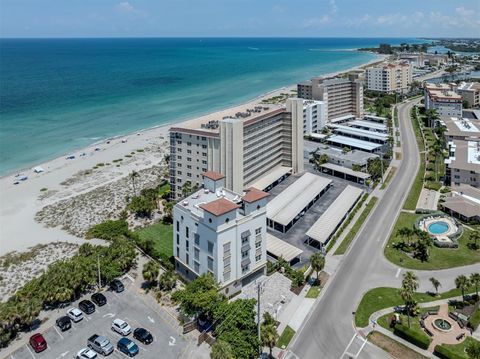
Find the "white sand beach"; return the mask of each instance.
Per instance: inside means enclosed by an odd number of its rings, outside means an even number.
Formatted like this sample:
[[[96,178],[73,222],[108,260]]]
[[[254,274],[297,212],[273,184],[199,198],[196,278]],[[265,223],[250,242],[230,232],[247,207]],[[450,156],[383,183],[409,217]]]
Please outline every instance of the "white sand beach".
[[[44,172],[36,174],[31,168],[17,173],[29,177],[23,182],[14,174],[0,178],[1,199],[0,214],[0,256],[12,251],[24,251],[33,246],[57,241],[81,244],[86,241],[81,237],[90,226],[110,218],[115,218],[126,204],[126,196],[133,194],[128,174],[135,170],[140,173],[138,188],[156,185],[168,170],[164,158],[169,152],[169,124],[101,142],[71,153],[76,158],[67,160],[66,155],[40,165]],[[266,99],[295,89],[295,84],[267,93],[247,103],[252,105]],[[202,116],[202,118],[219,119],[235,111],[238,106]],[[360,68],[365,64],[351,69],[322,76],[333,76]],[[370,63],[382,61],[385,57],[374,58]]]

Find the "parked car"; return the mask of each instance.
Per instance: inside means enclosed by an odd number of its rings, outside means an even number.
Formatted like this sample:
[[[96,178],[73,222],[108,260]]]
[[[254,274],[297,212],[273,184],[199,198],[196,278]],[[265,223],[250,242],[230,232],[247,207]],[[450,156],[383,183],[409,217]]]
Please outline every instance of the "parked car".
[[[86,314],[91,314],[95,312],[95,305],[89,300],[83,300],[78,304],[80,309]]]
[[[129,335],[132,331],[131,327],[126,322],[122,320],[117,318],[112,323],[112,327],[111,325],[112,330],[124,336],[125,336]]]
[[[115,279],[111,282],[110,287],[114,292],[119,293],[124,291],[124,287],[123,283],[119,280],[117,279]]]
[[[34,334],[30,338],[29,342],[34,351],[37,353],[44,351],[47,347],[47,343],[45,339],[42,334],[38,333]]]
[[[91,297],[92,302],[93,302],[98,306],[100,307],[106,304],[107,302],[107,300],[105,296],[101,293],[94,293]]]
[[[94,351],[88,348],[82,348],[77,354],[75,358],[76,359],[96,359],[97,357],[97,353]]]
[[[95,351],[100,354],[107,355],[111,354],[114,350],[113,346],[110,342],[105,336],[102,336],[95,334],[89,338],[87,342],[87,346]]]
[[[56,320],[56,324],[60,329],[62,332],[70,329],[71,327],[71,319],[67,316],[62,316]]]
[[[83,313],[77,308],[73,307],[67,311],[67,315],[74,323],[81,321],[83,318]]]
[[[131,340],[127,338],[122,338],[118,341],[117,345],[117,349],[130,357],[137,355],[139,351],[139,347]]]
[[[147,345],[153,342],[153,337],[151,333],[147,330],[143,328],[136,328],[133,333],[133,337],[138,340],[142,343]]]

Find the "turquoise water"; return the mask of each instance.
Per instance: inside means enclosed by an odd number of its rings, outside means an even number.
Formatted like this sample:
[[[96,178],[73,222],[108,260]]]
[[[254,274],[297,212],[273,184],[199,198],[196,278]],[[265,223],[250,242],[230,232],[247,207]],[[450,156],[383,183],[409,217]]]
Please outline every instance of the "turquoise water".
[[[446,222],[440,221],[438,221],[433,223],[428,226],[428,231],[432,234],[439,235],[447,232],[449,228],[448,224]]]
[[[342,38],[296,39],[196,39],[0,39],[0,175],[42,162],[108,137],[129,133],[137,130],[182,120],[224,108],[253,98],[265,92],[318,75],[345,69],[373,60],[374,55],[349,50],[386,42],[393,44],[416,41],[411,39],[348,39]]]

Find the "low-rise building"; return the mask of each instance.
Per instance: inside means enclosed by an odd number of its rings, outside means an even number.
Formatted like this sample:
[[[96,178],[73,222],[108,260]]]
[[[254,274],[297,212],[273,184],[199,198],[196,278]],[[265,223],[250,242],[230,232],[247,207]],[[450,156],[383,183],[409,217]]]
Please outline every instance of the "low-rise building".
[[[452,189],[452,192],[446,197],[444,202],[440,204],[443,210],[453,216],[467,222],[480,222],[480,189],[466,185],[461,185]]]
[[[174,226],[173,237],[175,264],[177,272],[187,280],[192,280],[205,273],[211,273],[228,296],[240,291],[242,287],[265,273],[266,261],[266,209],[268,193],[252,188],[238,193],[225,188],[225,176],[216,172],[208,171],[203,174],[203,188],[194,193],[175,205],[173,211],[173,222]]]
[[[453,186],[468,185],[476,188],[480,188],[480,140],[468,140],[464,141],[458,140],[448,142],[449,152],[449,157],[445,160],[446,168],[446,182]]]
[[[439,116],[462,117],[462,97],[453,90],[449,84],[433,84],[427,83],[424,88],[424,97],[425,107],[427,110],[432,109],[436,110]]]
[[[326,104],[327,122],[332,119],[348,115],[353,115],[358,118],[363,117],[364,110],[363,97],[363,84],[359,74],[351,74],[344,78],[337,77],[335,78],[327,78],[317,77],[313,78],[309,81],[297,84],[297,94],[299,98],[311,100],[322,101]]]
[[[400,92],[407,92],[412,81],[412,65],[407,62],[396,62],[394,63],[389,63],[371,67],[366,69],[366,76],[367,88],[369,90],[387,93]]]
[[[480,121],[467,118],[458,117],[443,117],[439,120],[441,124],[447,128],[444,134],[447,143],[448,141],[459,140],[480,139]]]
[[[469,107],[477,108],[480,107],[480,82],[462,82],[456,89],[457,93],[461,96],[463,100],[467,102]]]

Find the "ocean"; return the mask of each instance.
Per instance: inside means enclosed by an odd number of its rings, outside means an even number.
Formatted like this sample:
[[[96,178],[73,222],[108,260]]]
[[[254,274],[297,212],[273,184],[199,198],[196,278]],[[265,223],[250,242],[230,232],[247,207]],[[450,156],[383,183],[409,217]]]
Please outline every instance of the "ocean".
[[[422,42],[414,39],[348,38],[124,38],[120,39],[0,39],[0,175],[38,164],[101,140],[155,126],[184,120],[247,101],[263,93],[319,75],[346,69],[362,64],[375,58],[373,54],[352,51],[357,48],[377,45],[383,43]]]

